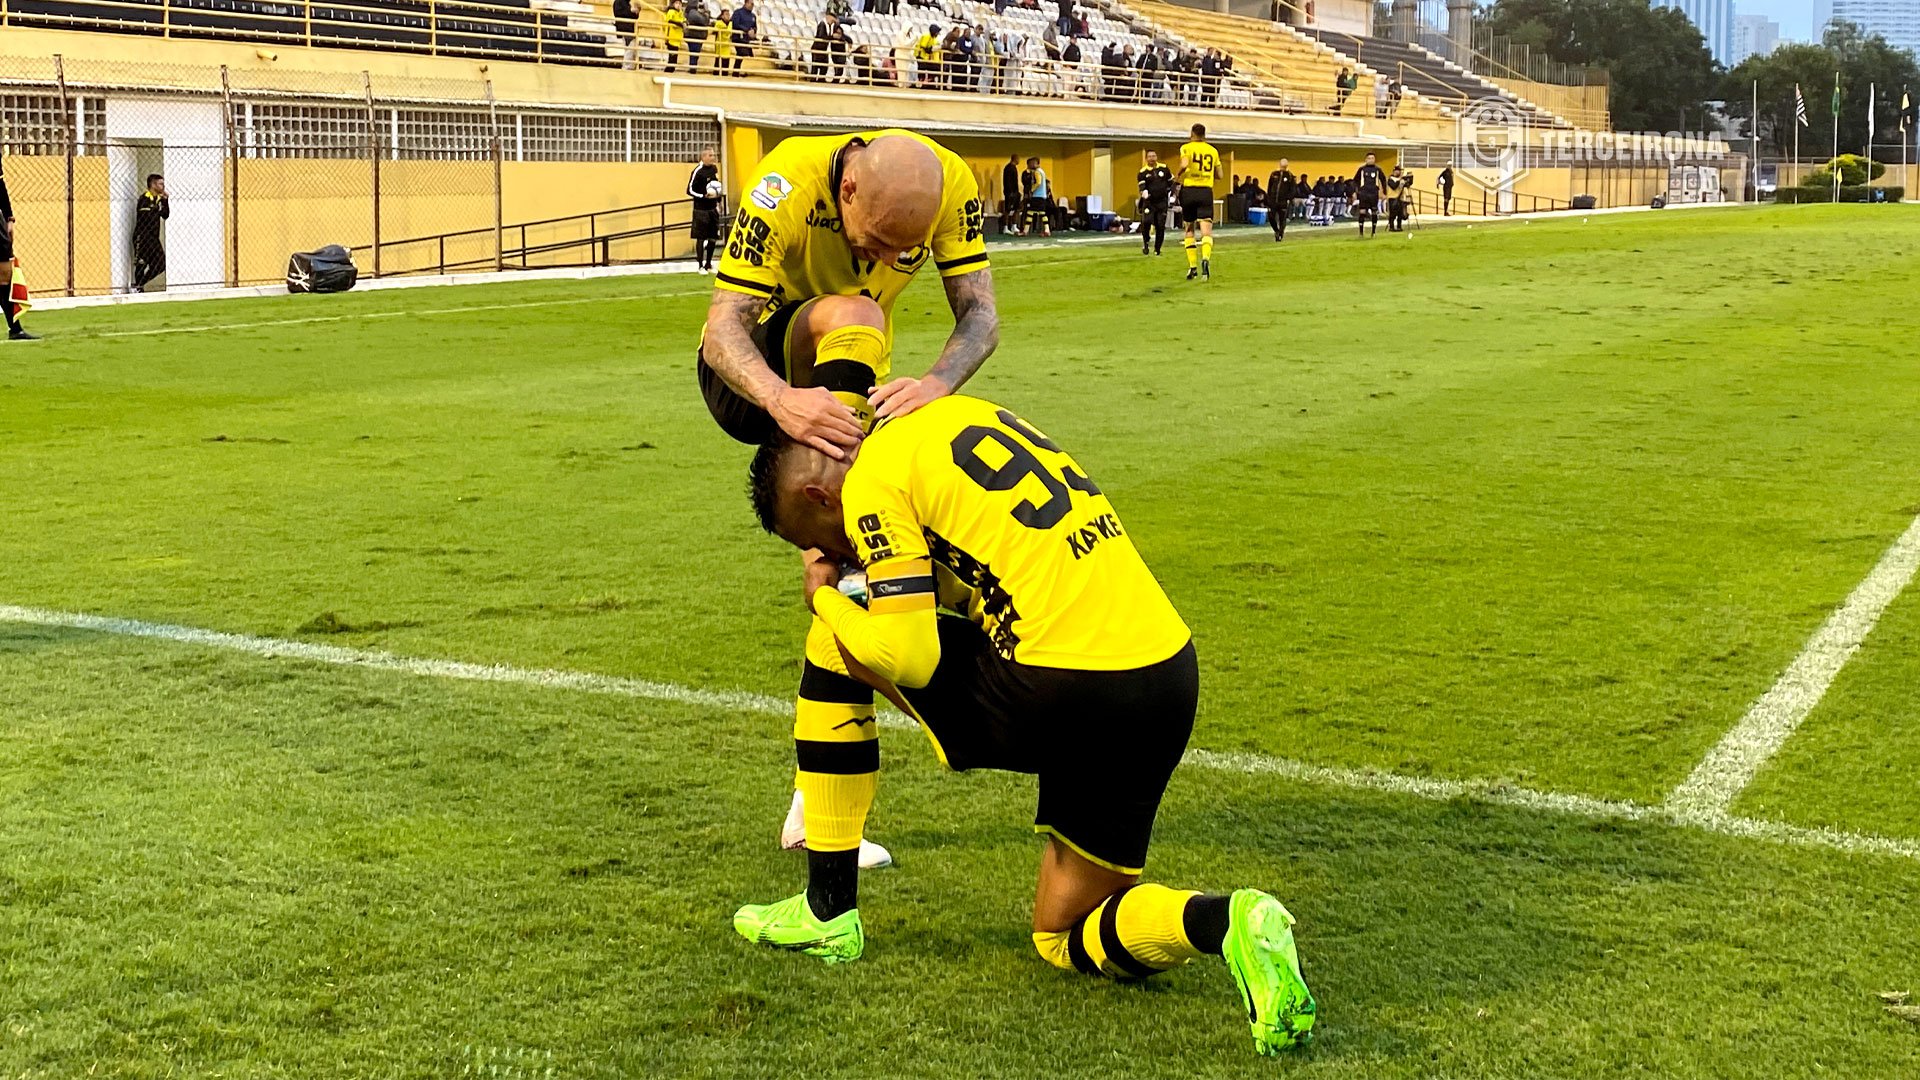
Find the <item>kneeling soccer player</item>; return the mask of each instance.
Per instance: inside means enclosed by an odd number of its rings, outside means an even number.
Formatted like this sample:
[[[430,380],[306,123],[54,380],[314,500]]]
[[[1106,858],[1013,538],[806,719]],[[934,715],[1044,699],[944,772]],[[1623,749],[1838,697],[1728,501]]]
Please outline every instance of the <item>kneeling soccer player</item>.
[[[1131,543],[1111,504],[1068,454],[1013,413],[985,400],[954,395],[881,425],[844,461],[781,437],[761,448],[752,465],[751,496],[763,526],[796,546],[825,553],[807,568],[811,604],[839,642],[845,675],[880,690],[920,720],[942,761],[951,769],[991,768],[1038,775],[1037,830],[1047,834],[1035,902],[1032,939],[1043,957],[1060,968],[1116,978],[1142,978],[1204,954],[1224,956],[1247,1010],[1256,1050],[1269,1054],[1309,1037],[1317,1007],[1300,974],[1288,911],[1273,897],[1253,889],[1213,896],[1139,883],[1158,805],[1192,731],[1199,672],[1189,631]],[[857,866],[810,860],[808,891],[778,903],[742,907],[734,927],[748,939],[841,963],[860,957],[865,941],[857,903]],[[799,745],[801,770],[865,776],[876,768],[871,744],[852,732]],[[868,569],[866,608],[835,589],[839,560],[857,560]],[[868,806],[861,802],[845,825],[857,836]]]

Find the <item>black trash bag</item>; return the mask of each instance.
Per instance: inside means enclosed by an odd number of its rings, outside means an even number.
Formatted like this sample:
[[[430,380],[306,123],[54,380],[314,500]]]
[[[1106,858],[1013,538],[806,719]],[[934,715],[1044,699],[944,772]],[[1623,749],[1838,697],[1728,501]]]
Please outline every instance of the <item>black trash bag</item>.
[[[326,246],[312,252],[296,252],[291,256],[286,277],[287,288],[290,293],[330,293],[347,291],[357,283],[357,269],[352,262],[350,253],[345,247],[336,244]]]

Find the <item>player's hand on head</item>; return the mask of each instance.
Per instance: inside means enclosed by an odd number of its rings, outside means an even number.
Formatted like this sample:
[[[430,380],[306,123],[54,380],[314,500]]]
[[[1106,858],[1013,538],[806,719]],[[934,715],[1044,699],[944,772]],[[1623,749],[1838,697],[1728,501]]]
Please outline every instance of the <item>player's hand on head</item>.
[[[788,436],[838,460],[846,458],[846,450],[858,445],[863,435],[863,429],[852,411],[823,387],[802,388],[788,387],[775,397],[768,412]]]
[[[894,380],[873,390],[868,397],[869,402],[875,409],[876,419],[889,419],[904,416],[933,401],[952,393],[953,389],[937,376],[930,375],[919,378],[906,377]]]

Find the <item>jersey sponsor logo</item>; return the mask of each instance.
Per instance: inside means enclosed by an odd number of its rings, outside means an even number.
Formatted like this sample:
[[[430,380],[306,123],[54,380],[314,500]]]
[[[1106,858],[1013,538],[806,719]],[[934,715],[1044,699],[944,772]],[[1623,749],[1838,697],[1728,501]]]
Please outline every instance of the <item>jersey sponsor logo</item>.
[[[808,226],[825,229],[830,232],[838,233],[842,231],[842,219],[839,215],[831,213],[824,200],[817,200],[806,218]]]
[[[766,256],[766,245],[771,233],[771,226],[767,220],[755,214],[741,213],[737,218],[728,240],[727,255],[732,259],[744,261],[756,267],[764,265]]]
[[[981,237],[984,230],[984,214],[981,199],[975,198],[967,201],[961,211],[965,242],[971,242]]]
[[[793,184],[777,173],[769,173],[759,181],[750,196],[753,202],[769,211],[776,209],[793,191]]]
[[[861,556],[865,563],[869,565],[894,557],[894,552],[891,539],[887,534],[881,518],[878,514],[865,514],[857,520],[856,525],[861,534],[861,540],[866,549]]]

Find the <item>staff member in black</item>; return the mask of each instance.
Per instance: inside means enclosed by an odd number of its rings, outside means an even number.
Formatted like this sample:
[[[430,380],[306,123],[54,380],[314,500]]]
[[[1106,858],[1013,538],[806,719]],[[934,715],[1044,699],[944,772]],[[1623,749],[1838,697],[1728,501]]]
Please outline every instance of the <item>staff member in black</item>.
[[[1354,175],[1355,190],[1353,196],[1354,217],[1363,238],[1369,235],[1368,226],[1372,225],[1372,234],[1377,235],[1380,196],[1386,185],[1386,173],[1377,165],[1375,153],[1370,152],[1365,155],[1365,162]]]
[[[0,172],[0,313],[4,313],[9,340],[35,340],[35,336],[28,333],[18,320],[12,298],[12,263],[14,256],[13,240],[15,225],[13,208],[3,172]]]
[[[692,172],[688,184],[687,193],[692,201],[692,223],[690,232],[701,271],[712,271],[719,230],[721,197],[719,193],[719,185],[716,150],[710,146],[702,150],[698,164]]]
[[[1438,177],[1438,184],[1440,192],[1444,216],[1450,216],[1451,211],[1450,207],[1454,184],[1453,170],[1448,166],[1442,170]]]
[[[1291,172],[1289,159],[1281,158],[1277,169],[1270,174],[1266,190],[1269,220],[1276,242],[1283,241],[1288,218],[1291,214],[1295,188],[1295,178]]]
[[[1156,150],[1147,150],[1145,157],[1145,167],[1138,172],[1139,208],[1141,215],[1142,255],[1148,255],[1151,236],[1151,254],[1161,255],[1166,231],[1166,222],[1170,209],[1174,178],[1170,169],[1159,162]]]
[[[138,199],[133,240],[135,259],[134,291],[142,292],[149,283],[166,271],[166,258],[161,223],[171,215],[163,176],[156,174],[147,176],[147,186]]]
[[[1002,227],[1004,231],[1019,235],[1019,225],[1022,211],[1019,160],[1017,154],[1010,154],[1009,160],[1002,169]]]
[[[1409,212],[1409,200],[1411,196],[1412,176],[1404,171],[1397,163],[1387,180],[1388,207],[1388,216],[1390,232],[1403,231]]]

